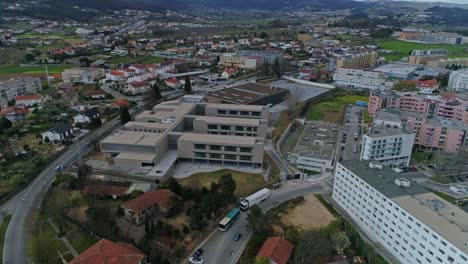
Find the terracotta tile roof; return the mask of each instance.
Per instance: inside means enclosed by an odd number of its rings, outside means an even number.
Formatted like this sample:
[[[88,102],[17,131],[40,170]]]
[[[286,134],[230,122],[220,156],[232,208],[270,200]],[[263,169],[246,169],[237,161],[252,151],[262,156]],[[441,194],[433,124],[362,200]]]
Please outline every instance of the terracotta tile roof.
[[[16,101],[27,100],[38,100],[42,99],[42,96],[40,95],[23,95],[21,96],[16,96],[15,99]]]
[[[116,70],[112,70],[111,73],[113,75],[117,76],[121,76],[125,73]]]
[[[127,100],[123,99],[120,99],[116,100],[113,104],[114,107],[129,107],[129,102]]]
[[[83,193],[88,194],[102,195],[115,196],[121,196],[125,195],[129,188],[130,187],[124,186],[90,186],[88,185],[84,187],[83,192]]]
[[[167,82],[175,84],[179,83],[179,81],[175,78],[169,78],[171,79],[167,79],[166,82]]]
[[[269,237],[265,242],[257,255],[259,257],[264,257],[268,258],[272,260],[278,264],[286,264],[293,250],[294,246],[287,240],[281,237]]]
[[[22,107],[10,106],[12,107],[5,108],[4,110],[0,111],[0,116],[11,115],[27,115],[29,112],[28,108]]]
[[[147,208],[151,207],[153,205],[157,205],[162,208],[166,209],[170,208],[171,197],[175,195],[173,192],[167,189],[159,189],[155,190],[149,191],[139,196],[134,199],[127,202],[122,207],[130,209],[136,213],[140,212]]]
[[[125,243],[115,243],[105,239],[103,239],[98,242],[89,248],[77,257],[69,262],[69,264],[133,264],[137,264],[141,262],[145,257],[144,253],[131,244]]]

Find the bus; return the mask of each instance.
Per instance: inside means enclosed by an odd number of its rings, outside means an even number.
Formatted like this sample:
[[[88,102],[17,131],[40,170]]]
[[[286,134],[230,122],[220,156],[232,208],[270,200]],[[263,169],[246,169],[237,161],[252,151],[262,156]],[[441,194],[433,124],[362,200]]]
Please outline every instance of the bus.
[[[238,208],[236,208],[227,214],[227,216],[222,219],[219,223],[219,230],[224,232],[225,231],[239,218],[240,214],[240,209]]]

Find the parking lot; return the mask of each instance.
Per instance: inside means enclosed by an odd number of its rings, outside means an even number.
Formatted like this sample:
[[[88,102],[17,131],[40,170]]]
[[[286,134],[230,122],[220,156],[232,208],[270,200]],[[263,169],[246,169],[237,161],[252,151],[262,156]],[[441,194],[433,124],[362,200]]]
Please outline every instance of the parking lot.
[[[352,160],[359,159],[360,147],[363,131],[362,121],[363,111],[363,107],[352,105],[348,105],[346,109],[343,126],[343,135],[341,143],[342,155],[342,160]]]

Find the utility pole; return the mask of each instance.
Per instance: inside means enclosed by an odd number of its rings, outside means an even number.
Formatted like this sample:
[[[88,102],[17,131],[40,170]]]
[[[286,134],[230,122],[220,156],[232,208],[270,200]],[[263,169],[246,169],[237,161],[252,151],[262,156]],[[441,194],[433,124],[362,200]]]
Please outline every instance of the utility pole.
[[[48,83],[49,88],[51,85],[49,75],[47,64],[46,66],[45,64],[46,76]]]

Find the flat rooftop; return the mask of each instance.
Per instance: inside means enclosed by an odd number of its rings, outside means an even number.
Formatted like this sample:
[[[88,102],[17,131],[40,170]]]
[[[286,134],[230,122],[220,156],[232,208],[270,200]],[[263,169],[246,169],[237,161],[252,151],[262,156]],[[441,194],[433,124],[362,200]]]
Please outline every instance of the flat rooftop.
[[[260,141],[259,139],[254,137],[245,137],[239,136],[221,135],[201,134],[195,133],[185,133],[178,139],[180,140],[191,141],[199,143],[214,144],[247,145],[251,146]]]
[[[140,153],[142,154],[123,152],[125,153],[121,153],[114,158],[117,159],[134,160],[138,160],[144,162],[153,162],[156,157],[156,155],[154,154],[148,154]]]
[[[419,172],[413,173],[398,174],[389,168],[377,169],[372,169],[368,166],[370,162],[358,161],[341,161],[340,164],[347,168],[364,181],[397,204],[407,212],[429,227],[435,232],[453,244],[459,249],[468,255],[468,214],[456,206],[444,200],[435,194],[412,182],[413,179],[426,177]],[[403,178],[411,182],[410,187],[400,187],[395,184],[395,180]]]
[[[101,143],[114,144],[127,144],[143,146],[155,146],[159,142],[163,135],[158,133],[138,132],[134,131],[118,130],[112,134],[101,141]]]
[[[266,106],[254,105],[242,105],[230,104],[214,103],[210,103],[205,105],[209,108],[211,108],[227,110],[249,111],[261,111],[266,108]]]
[[[335,124],[319,121],[313,121],[306,124],[305,128],[292,152],[299,156],[303,156],[317,159],[332,160],[336,151],[340,133],[340,126]]]
[[[156,105],[151,111],[144,111],[138,115],[135,119],[137,121],[141,120],[150,119],[154,120],[157,122],[161,122],[174,123],[182,118],[190,112],[194,108],[196,104],[192,103],[172,102],[167,102]]]
[[[195,120],[202,120],[208,123],[224,124],[228,124],[237,125],[237,124],[242,125],[246,125],[257,126],[259,125],[261,121],[266,122],[263,120],[256,119],[242,118],[233,118],[227,117],[207,116],[196,116]]]
[[[373,70],[376,71],[387,73],[407,74],[409,74],[415,71],[418,67],[419,66],[411,64],[395,63],[392,63],[384,65],[378,67]]]
[[[163,123],[159,123],[143,122],[139,122],[131,121],[122,126],[126,129],[131,129],[137,127],[141,127],[157,129],[167,129],[173,126],[171,125],[173,124]]]
[[[367,131],[366,135],[372,138],[375,137],[375,138],[389,136],[394,136],[404,134],[409,134],[404,128],[396,126],[386,125],[380,125],[374,124],[371,129]]]
[[[287,93],[286,89],[275,88],[265,85],[254,83],[247,83],[241,85],[212,92],[207,95],[209,96],[221,99],[223,102],[227,102],[237,104],[252,104],[262,99],[278,94]]]

